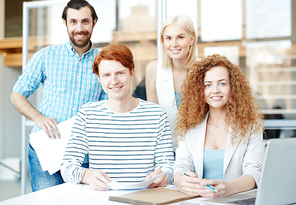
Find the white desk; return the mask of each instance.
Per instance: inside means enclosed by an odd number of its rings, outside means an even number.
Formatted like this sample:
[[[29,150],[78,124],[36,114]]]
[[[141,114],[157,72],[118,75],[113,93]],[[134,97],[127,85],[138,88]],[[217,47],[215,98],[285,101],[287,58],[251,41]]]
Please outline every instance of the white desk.
[[[52,205],[64,205],[68,204],[75,205],[82,205],[86,204],[89,205],[93,204],[98,205],[104,204],[113,205],[126,204],[117,202],[109,201],[109,196],[119,195],[127,193],[134,192],[132,190],[128,191],[94,191],[91,190],[88,185],[76,184],[65,183],[60,185],[42,190],[17,197],[7,200],[0,202],[1,205]],[[196,198],[194,199],[188,200],[184,203],[185,202],[174,203],[175,205],[190,204],[197,204],[205,198]]]

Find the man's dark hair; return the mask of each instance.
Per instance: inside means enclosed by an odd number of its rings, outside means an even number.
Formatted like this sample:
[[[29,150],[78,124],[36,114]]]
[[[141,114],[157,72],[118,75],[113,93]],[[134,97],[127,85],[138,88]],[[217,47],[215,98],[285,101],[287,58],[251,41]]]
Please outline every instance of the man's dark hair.
[[[65,7],[62,14],[62,20],[63,18],[66,22],[67,24],[67,11],[69,8],[78,10],[84,7],[88,7],[91,11],[93,20],[93,24],[95,20],[96,19],[98,18],[96,13],[93,7],[93,6],[90,5],[87,1],[83,0],[70,0]]]

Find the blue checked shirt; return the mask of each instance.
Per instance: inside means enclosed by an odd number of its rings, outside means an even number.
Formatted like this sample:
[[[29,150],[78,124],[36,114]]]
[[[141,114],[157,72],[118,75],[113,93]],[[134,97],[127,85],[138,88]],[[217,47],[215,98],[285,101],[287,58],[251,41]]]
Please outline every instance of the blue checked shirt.
[[[40,104],[39,111],[45,116],[55,118],[58,123],[62,122],[76,115],[81,105],[90,102],[108,99],[108,96],[104,92],[101,85],[98,80],[97,75],[93,73],[92,66],[94,59],[99,52],[99,51],[91,46],[91,49],[80,58],[69,41],[67,43],[57,46],[48,46],[35,53],[28,63],[23,73],[19,78],[12,90],[21,94],[27,98],[42,84],[42,89],[43,97]],[[32,133],[42,129],[35,124]]]

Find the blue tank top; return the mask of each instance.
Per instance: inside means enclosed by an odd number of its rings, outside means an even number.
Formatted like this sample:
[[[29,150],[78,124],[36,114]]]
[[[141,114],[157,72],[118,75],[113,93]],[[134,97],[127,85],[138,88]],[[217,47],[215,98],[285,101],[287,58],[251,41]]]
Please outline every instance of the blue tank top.
[[[181,103],[182,93],[179,93],[175,92],[176,103],[177,109],[178,107]]]
[[[223,174],[223,170],[224,156],[225,149],[213,150],[204,149],[203,169],[203,178],[210,179],[220,179],[224,180]]]

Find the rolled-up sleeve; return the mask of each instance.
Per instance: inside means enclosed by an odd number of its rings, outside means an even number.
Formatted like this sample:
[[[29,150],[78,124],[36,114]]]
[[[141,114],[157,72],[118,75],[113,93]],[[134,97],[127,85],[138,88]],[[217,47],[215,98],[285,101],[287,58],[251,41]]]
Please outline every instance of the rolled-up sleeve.
[[[27,98],[34,93],[35,89],[36,91],[40,85],[44,80],[44,49],[41,50],[35,53],[26,66],[22,74],[18,79],[13,88],[13,91],[21,94]]]

